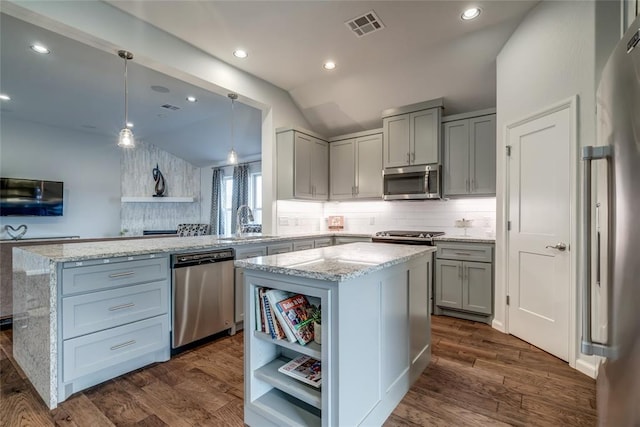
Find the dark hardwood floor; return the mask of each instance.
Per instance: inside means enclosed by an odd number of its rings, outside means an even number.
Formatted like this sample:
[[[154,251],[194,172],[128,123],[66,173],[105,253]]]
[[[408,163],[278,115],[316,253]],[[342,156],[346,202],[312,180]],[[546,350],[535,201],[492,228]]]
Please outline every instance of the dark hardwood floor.
[[[572,369],[564,362],[514,337],[500,333],[483,324],[434,315],[432,319],[432,362],[386,422],[385,426],[486,426],[509,425],[576,426],[596,424],[595,381]],[[52,411],[47,409],[28,382],[12,357],[11,330],[0,331],[0,426],[22,426],[239,426],[243,426],[243,334],[223,338],[176,356],[166,363],[156,364],[120,377],[76,394]]]

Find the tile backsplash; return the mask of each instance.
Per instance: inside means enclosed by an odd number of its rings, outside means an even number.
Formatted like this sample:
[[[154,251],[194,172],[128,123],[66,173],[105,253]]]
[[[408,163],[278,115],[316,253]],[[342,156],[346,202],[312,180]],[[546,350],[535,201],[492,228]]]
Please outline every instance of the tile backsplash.
[[[294,234],[312,231],[327,231],[327,217],[333,215],[344,215],[344,232],[370,234],[384,230],[416,230],[443,231],[449,235],[465,235],[483,237],[494,237],[496,224],[496,198],[469,198],[431,201],[362,201],[354,202],[328,202],[322,203],[314,202],[278,201],[277,234]],[[467,224],[467,228],[456,227],[456,220],[458,225]]]

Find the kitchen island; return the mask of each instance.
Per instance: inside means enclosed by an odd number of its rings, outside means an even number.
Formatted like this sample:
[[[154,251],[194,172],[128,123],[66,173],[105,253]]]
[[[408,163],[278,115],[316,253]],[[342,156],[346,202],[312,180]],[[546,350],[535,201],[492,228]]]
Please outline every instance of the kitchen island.
[[[430,336],[429,295],[434,247],[375,243],[354,243],[347,245],[236,261],[236,266],[244,269],[246,323],[245,328],[245,423],[251,426],[313,425],[322,426],[355,425],[381,425],[430,362]],[[276,289],[305,296],[320,303],[322,314],[321,345],[311,342],[305,345],[283,339],[277,340],[261,330],[256,298],[261,288]],[[309,386],[278,372],[280,366],[301,354],[322,361],[322,384],[320,388]]]

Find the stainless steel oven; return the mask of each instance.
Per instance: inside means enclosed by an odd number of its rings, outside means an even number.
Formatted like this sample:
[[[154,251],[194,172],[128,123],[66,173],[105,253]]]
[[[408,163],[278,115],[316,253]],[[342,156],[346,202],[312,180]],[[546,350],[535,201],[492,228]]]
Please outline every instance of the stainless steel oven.
[[[396,168],[387,168],[383,170],[383,200],[389,200],[433,199],[441,199],[440,165],[436,164],[411,166]]]

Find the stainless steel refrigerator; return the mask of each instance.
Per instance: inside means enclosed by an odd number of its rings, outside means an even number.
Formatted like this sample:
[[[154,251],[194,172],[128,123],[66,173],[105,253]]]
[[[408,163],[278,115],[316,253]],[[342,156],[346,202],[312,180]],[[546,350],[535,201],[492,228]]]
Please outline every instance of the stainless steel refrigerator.
[[[585,256],[582,293],[583,303],[582,340],[581,351],[586,354],[602,356],[604,360],[600,367],[597,379],[597,399],[599,424],[605,426],[640,426],[640,26],[640,16],[634,22],[616,47],[605,67],[597,92],[598,146],[584,148],[584,200],[585,217],[583,235]],[[594,290],[604,296],[607,306],[603,332],[592,329],[592,294]],[[592,192],[592,179],[596,182],[597,190]],[[597,174],[592,175],[592,170],[597,170]]]

